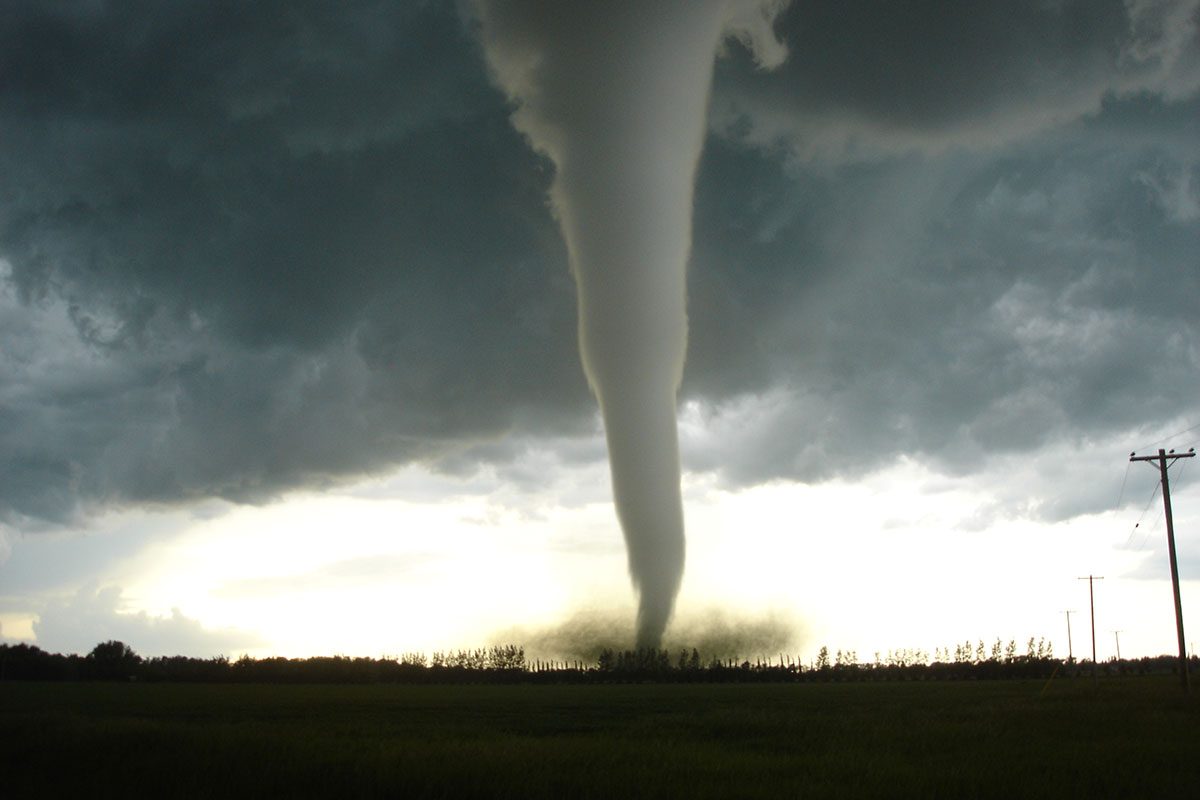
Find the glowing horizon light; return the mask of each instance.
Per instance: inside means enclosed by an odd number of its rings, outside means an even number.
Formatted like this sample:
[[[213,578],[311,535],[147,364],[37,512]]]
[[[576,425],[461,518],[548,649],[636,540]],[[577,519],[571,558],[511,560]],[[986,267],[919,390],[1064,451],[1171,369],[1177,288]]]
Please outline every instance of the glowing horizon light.
[[[102,544],[160,526],[168,528],[81,585],[68,583],[44,600],[43,613],[75,613],[97,624],[73,647],[84,652],[107,635],[103,624],[117,619],[136,651],[156,655],[133,636],[186,623],[195,627],[174,638],[150,637],[151,641],[181,642],[186,655],[381,655],[477,648],[517,630],[537,641],[583,614],[600,614],[610,631],[626,590],[621,540],[602,493],[570,507],[479,490],[468,482],[409,470],[331,492],[291,496],[268,506],[211,508],[200,518],[178,512],[115,516],[89,534]],[[1067,648],[1063,608],[1082,608],[1073,579],[1083,553],[1092,553],[1084,567],[1112,576],[1097,596],[1098,629],[1120,628],[1126,658],[1170,652],[1174,636],[1169,581],[1151,558],[1153,523],[1129,546],[1123,516],[1111,511],[1055,523],[1003,517],[979,528],[978,508],[989,499],[968,480],[950,481],[914,463],[903,463],[856,481],[809,486],[783,482],[737,490],[722,488],[712,475],[685,473],[684,485],[691,540],[688,575],[680,593],[677,623],[668,628],[667,641],[678,644],[680,635],[703,636],[705,621],[732,614],[741,621],[776,618],[791,628],[789,653],[810,661],[822,645],[870,660],[877,650],[950,648],[964,640],[992,642],[1046,637],[1061,658]],[[36,611],[0,617],[5,639],[29,641],[39,618]],[[1194,484],[1179,489],[1179,531],[1195,526],[1200,497]],[[443,500],[410,501],[380,493],[439,485]],[[256,643],[212,652],[194,648],[232,631]],[[106,587],[120,587],[119,601],[107,617],[86,603]],[[41,539],[30,549],[52,559],[60,552]],[[1197,578],[1185,572],[1185,604]],[[1098,531],[1111,531],[1096,550]]]

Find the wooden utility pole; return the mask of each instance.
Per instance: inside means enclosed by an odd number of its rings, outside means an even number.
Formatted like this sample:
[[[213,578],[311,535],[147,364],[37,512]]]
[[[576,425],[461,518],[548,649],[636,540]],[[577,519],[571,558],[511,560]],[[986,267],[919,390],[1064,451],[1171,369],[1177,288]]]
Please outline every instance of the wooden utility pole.
[[[1094,580],[1103,580],[1104,576],[1094,576],[1089,574],[1089,576],[1077,578],[1080,580],[1089,580],[1089,595],[1091,622],[1092,664],[1092,671],[1093,679],[1097,680],[1096,642],[1095,637],[1094,594],[1093,585]]]
[[[1189,448],[1187,453],[1175,454],[1174,451],[1167,452],[1160,448],[1155,456],[1137,456],[1135,452],[1130,454],[1130,461],[1157,462],[1159,467],[1166,523],[1170,567],[1174,600],[1181,679],[1185,692],[1190,692],[1190,681],[1182,615],[1182,609],[1170,495],[1168,468],[1168,463],[1180,458],[1190,458],[1195,456],[1194,448]]]
[[[1073,663],[1073,656],[1072,635],[1071,630],[1070,615],[1077,612],[1074,610],[1064,610],[1067,620],[1068,642],[1069,656],[1068,663]]]
[[[1120,651],[1119,634],[1123,631],[1117,630],[1113,632],[1115,637],[1116,643],[1116,647],[1117,661],[1119,662],[1121,659]]]

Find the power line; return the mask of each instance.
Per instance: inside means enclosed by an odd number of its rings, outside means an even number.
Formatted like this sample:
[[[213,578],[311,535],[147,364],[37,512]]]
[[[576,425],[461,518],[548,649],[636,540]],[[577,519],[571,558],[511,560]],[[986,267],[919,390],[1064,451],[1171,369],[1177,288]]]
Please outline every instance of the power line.
[[[1176,485],[1178,488],[1182,474],[1190,462],[1185,461],[1181,463],[1176,462],[1177,470],[1174,479]],[[1189,452],[1193,451],[1195,447],[1189,447]]]
[[[1200,423],[1159,440],[1147,444],[1137,449],[1146,449],[1164,443],[1181,435],[1195,430],[1200,429]]]
[[[1131,543],[1141,524],[1157,496],[1162,484],[1160,479],[1154,487],[1150,496],[1145,505],[1142,513],[1131,530],[1126,543],[1126,548]],[[1147,536],[1146,531],[1143,531],[1143,539],[1136,549],[1140,549],[1142,543],[1143,545]]]
[[[1173,462],[1181,458],[1191,458],[1195,456],[1194,448],[1185,453],[1176,454],[1173,450],[1169,453],[1160,448],[1155,456],[1137,456],[1136,452],[1130,454],[1130,461],[1142,461],[1146,462],[1157,461],[1160,473],[1169,555],[1170,567],[1174,600],[1181,678],[1185,692],[1191,691],[1182,614],[1182,610],[1170,493],[1168,462]]]
[[[1144,547],[1151,533],[1156,531],[1161,518],[1156,518],[1154,524],[1144,530],[1140,527],[1163,484],[1160,479],[1153,488],[1150,496],[1137,520],[1130,530],[1123,548],[1128,550],[1141,551]],[[1132,465],[1133,458],[1127,464],[1114,510],[1119,511],[1122,503]],[[1200,429],[1200,423],[1151,443],[1140,449],[1165,442],[1192,431]],[[1176,475],[1177,484],[1186,464],[1180,465]],[[1133,546],[1134,538],[1140,531],[1142,535],[1137,544]],[[1189,447],[1189,451],[1194,448]]]
[[[1135,551],[1142,551],[1151,535],[1157,532],[1158,528],[1163,522],[1163,517],[1156,516],[1147,528],[1142,528],[1142,537],[1136,546],[1132,549]],[[1178,487],[1180,478],[1184,470],[1189,462],[1180,463],[1176,462],[1172,464],[1168,464],[1168,470],[1173,466],[1177,468],[1173,482]],[[1156,486],[1155,491],[1143,512],[1143,518],[1148,511],[1155,498],[1162,487],[1161,479]],[[1139,525],[1141,518],[1139,518]]]
[[[1119,511],[1123,497],[1128,477],[1131,467],[1131,463],[1127,463],[1127,467],[1122,481],[1117,501],[1113,511]]]
[[[1151,534],[1156,534],[1159,526],[1161,523],[1161,518],[1156,517],[1150,525],[1142,529],[1142,536],[1133,550],[1137,552],[1142,552],[1147,550],[1147,543]]]

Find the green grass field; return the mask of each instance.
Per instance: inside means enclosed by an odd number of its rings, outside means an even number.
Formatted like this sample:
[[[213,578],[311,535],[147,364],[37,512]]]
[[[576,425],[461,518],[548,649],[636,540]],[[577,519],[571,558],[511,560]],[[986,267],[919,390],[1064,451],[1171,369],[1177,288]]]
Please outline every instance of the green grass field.
[[[586,797],[1097,797],[1200,797],[1200,699],[1185,696],[1170,678],[1131,678],[1093,685],[1087,680],[1054,681],[1043,695],[1041,682],[875,683],[778,685],[336,686],[35,683],[0,683],[0,785],[6,797],[109,796]]]

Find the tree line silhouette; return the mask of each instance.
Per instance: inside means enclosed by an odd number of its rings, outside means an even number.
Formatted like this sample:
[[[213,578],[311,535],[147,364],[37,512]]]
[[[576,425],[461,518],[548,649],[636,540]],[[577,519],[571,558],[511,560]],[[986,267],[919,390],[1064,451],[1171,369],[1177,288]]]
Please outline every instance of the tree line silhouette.
[[[922,650],[894,650],[867,663],[860,662],[855,651],[820,649],[815,660],[807,664],[783,653],[774,658],[736,659],[703,658],[695,648],[674,653],[656,649],[623,650],[603,649],[595,662],[527,659],[523,648],[515,645],[432,653],[431,658],[417,652],[379,658],[337,656],[301,658],[198,658],[179,656],[144,658],[119,640],[100,643],[86,656],[53,654],[29,644],[0,645],[0,680],[246,683],[459,683],[816,682],[1011,679],[1090,675],[1090,662],[1056,659],[1047,643],[1030,639],[1025,655],[1017,655],[1015,641],[1005,646],[998,640],[989,650],[982,641],[936,649],[932,655]],[[1178,664],[1172,656],[1116,660],[1099,665],[1105,673],[1122,675],[1172,673]]]

